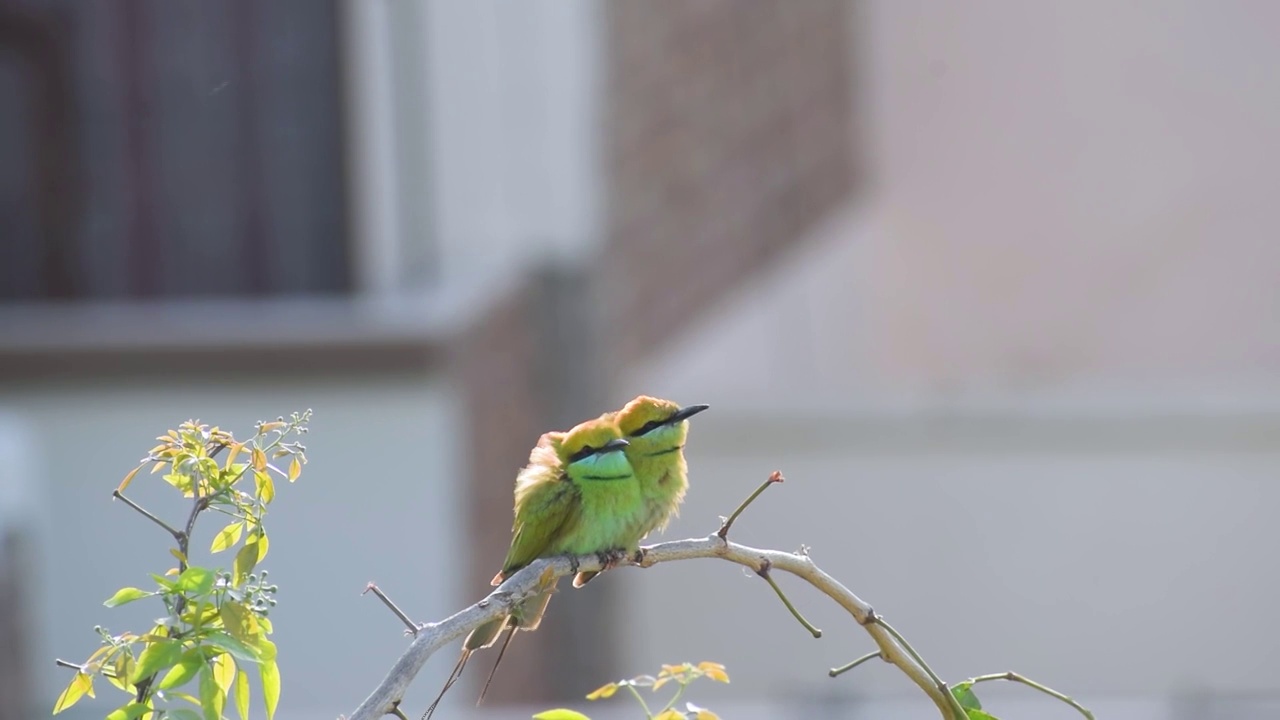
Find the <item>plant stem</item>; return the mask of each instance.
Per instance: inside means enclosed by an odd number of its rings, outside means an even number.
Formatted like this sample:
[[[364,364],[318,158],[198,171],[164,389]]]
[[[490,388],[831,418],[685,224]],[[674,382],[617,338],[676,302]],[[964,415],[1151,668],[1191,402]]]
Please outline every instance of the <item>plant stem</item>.
[[[129,506],[167,531],[174,537],[175,541],[179,541],[180,532],[175,529],[159,518],[122,494],[117,490],[112,493],[113,498],[119,499]]]
[[[796,620],[802,624],[810,633],[814,638],[820,638],[823,632],[810,623],[795,607],[780,587],[772,577],[770,571],[771,564],[766,560],[765,563],[757,573],[759,575],[766,580]]]
[[[948,704],[957,720],[967,720],[968,716],[963,707],[951,691],[949,687],[923,659],[921,655],[906,640],[899,632],[876,614],[875,622],[885,629],[894,639],[897,644],[905,650],[919,667],[926,672],[930,679],[948,699]]]
[[[412,621],[375,583],[369,582],[363,594],[365,594],[371,591],[407,626],[411,634],[416,634],[420,627]]]
[[[724,522],[716,534],[722,539],[727,540],[728,533],[731,527],[736,520],[748,506],[764,492],[770,485],[783,482],[784,478],[779,471],[774,471],[764,483],[759,487],[738,506],[735,510]]]
[[[1094,720],[1093,714],[1073,699],[1066,695],[1017,673],[1011,672],[987,674],[971,678],[965,682],[975,683],[999,680],[1004,680],[1021,683],[1050,696],[1074,708],[1088,720]]]
[[[654,716],[647,704],[633,685],[629,684],[625,686],[632,694],[641,705],[646,717],[651,720]]]
[[[858,658],[846,665],[831,669],[828,676],[834,678],[857,667],[862,664],[872,659],[882,657],[881,651],[874,651]]]

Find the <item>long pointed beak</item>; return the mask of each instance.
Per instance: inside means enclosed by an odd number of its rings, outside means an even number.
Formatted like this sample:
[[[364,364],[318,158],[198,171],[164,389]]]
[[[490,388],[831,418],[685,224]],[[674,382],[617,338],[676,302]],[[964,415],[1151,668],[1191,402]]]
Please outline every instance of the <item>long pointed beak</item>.
[[[609,441],[603,445],[598,449],[598,453],[602,454],[604,453],[620,451],[631,444],[628,441],[622,438],[619,438]]]
[[[696,414],[708,409],[710,406],[707,404],[696,404],[683,407],[676,411],[667,422],[674,423],[683,421]]]

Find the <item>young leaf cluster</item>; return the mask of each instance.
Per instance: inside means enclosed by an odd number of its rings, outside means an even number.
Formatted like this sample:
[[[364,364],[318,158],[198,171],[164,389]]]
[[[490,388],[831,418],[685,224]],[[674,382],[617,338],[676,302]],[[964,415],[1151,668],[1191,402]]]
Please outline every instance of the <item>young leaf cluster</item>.
[[[711,711],[686,701],[684,711],[674,708],[693,681],[704,677],[718,682],[729,683],[730,679],[723,664],[705,661],[695,665],[687,662],[679,665],[663,665],[657,676],[642,675],[609,683],[589,693],[585,698],[592,701],[611,697],[620,689],[626,688],[640,705],[647,720],[719,720],[719,716]],[[674,684],[675,690],[665,704],[654,712],[637,688],[648,687],[652,693],[669,684]],[[576,711],[560,708],[542,712],[533,716],[534,720],[590,720],[588,716]]]
[[[162,604],[164,613],[146,632],[113,634],[96,626],[102,645],[82,664],[57,661],[76,672],[53,706],[54,715],[70,708],[84,696],[94,697],[94,680],[100,676],[130,697],[107,716],[108,720],[221,720],[227,703],[234,703],[241,720],[248,719],[250,700],[249,674],[257,674],[268,719],[272,718],[279,700],[280,676],[269,614],[279,587],[268,582],[267,570],[256,570],[270,548],[263,520],[274,497],[277,478],[295,482],[306,462],[305,445],[285,439],[306,433],[311,411],[257,424],[253,437],[241,442],[228,431],[189,421],[159,437],[160,442],[123,480],[112,495],[170,533],[175,545],[168,550],[178,565],[150,575],[153,586],[121,588],[103,603],[109,608],[151,598]],[[150,513],[123,494],[141,470],[147,466],[190,502],[189,513],[180,529]],[[209,513],[225,516],[227,523],[213,535],[210,554],[234,551],[230,569],[194,565],[190,563],[192,535],[198,518]]]

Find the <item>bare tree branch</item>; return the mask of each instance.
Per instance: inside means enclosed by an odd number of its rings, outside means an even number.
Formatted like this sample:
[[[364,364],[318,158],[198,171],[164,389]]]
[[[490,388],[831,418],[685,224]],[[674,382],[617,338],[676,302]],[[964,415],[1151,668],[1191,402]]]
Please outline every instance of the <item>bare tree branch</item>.
[[[784,571],[805,580],[845,609],[872,637],[879,649],[880,657],[899,668],[934,702],[943,717],[955,717],[956,700],[944,686],[940,687],[933,672],[913,659],[881,622],[873,608],[820,568],[805,554],[753,548],[722,539],[717,533],[704,538],[666,542],[644,548],[642,567],[648,567],[659,563],[700,558],[718,558],[746,566],[758,574],[772,570]],[[417,636],[378,686],[350,716],[350,720],[375,720],[395,710],[409,685],[430,656],[445,645],[487,622],[509,613],[514,605],[537,591],[546,572],[557,578],[582,570],[591,571],[603,569],[599,559],[591,555],[578,558],[563,557],[539,560],[516,573],[481,601],[441,621],[420,626]]]

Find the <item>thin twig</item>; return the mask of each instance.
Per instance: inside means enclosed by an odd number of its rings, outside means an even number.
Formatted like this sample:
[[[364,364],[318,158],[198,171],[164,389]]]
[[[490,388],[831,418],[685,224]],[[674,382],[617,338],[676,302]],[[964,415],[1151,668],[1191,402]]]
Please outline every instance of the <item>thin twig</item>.
[[[175,529],[159,518],[122,494],[118,489],[112,492],[113,499],[119,499],[129,506],[161,527],[171,534],[176,541],[180,541],[180,531]]]
[[[79,664],[74,663],[60,659],[55,659],[55,666],[76,670],[79,672],[84,672],[84,666]]]
[[[881,657],[882,653],[879,651],[875,651],[862,656],[843,666],[829,670],[829,676],[833,678],[837,677],[842,674],[847,672],[872,659]]]
[[[644,549],[644,568],[659,563],[702,558],[722,559],[756,570],[768,559],[772,569],[790,573],[805,580],[845,609],[872,637],[886,661],[897,667],[930,698],[945,718],[951,716],[951,693],[938,687],[928,673],[915,662],[874,617],[872,607],[817,566],[809,556],[789,552],[753,548],[724,540],[717,533],[707,537],[661,543]],[[603,568],[598,558],[592,554],[578,558],[561,557],[538,560],[514,574],[482,600],[441,621],[420,626],[418,634],[375,689],[350,716],[349,720],[377,720],[399,700],[421,668],[434,652],[487,622],[509,614],[514,606],[536,593],[546,572],[557,578],[579,571],[598,571]]]
[[[727,540],[728,533],[732,525],[745,509],[768,488],[772,484],[784,482],[784,478],[780,472],[775,470],[763,484],[759,487],[739,505],[729,517],[723,522],[721,527],[716,534],[722,539]]]
[[[924,670],[930,679],[947,698],[950,711],[958,720],[967,720],[968,716],[963,707],[951,691],[949,687],[925,661],[904,636],[889,624],[881,616],[875,615],[873,622],[879,625],[892,636],[896,643],[906,651],[920,668]]]
[[[975,684],[981,682],[1000,680],[1005,680],[1024,684],[1052,697],[1074,708],[1088,720],[1095,720],[1092,713],[1067,695],[1032,680],[1013,671],[1002,673],[996,673],[977,676],[964,682]]]
[[[373,582],[369,582],[364,591],[360,594],[366,594],[371,591],[408,627],[408,634],[416,635],[420,627],[415,623]]]
[[[808,621],[795,607],[771,575],[770,570],[771,565],[767,559],[757,572],[772,588],[786,607],[796,619],[815,638],[821,638],[823,632]]]

